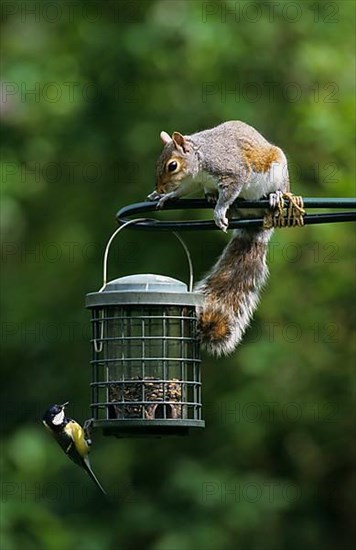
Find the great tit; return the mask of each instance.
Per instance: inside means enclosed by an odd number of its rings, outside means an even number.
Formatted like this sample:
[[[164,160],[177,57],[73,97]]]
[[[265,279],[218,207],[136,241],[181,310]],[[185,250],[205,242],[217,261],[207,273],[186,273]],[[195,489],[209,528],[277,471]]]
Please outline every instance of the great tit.
[[[91,442],[85,431],[76,421],[65,416],[65,408],[70,402],[66,402],[61,405],[54,404],[49,407],[43,417],[43,424],[51,433],[68,457],[75,463],[83,468],[105,496],[106,493],[91,468],[88,455],[90,450]]]

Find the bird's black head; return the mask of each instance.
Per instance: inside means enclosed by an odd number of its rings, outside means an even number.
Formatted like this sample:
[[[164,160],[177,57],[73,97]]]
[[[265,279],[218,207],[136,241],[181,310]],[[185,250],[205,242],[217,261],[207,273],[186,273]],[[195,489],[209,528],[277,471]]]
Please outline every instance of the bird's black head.
[[[57,430],[62,428],[66,423],[67,421],[64,410],[69,403],[70,402],[66,402],[61,405],[55,404],[50,406],[47,410],[43,417],[43,423],[49,428],[53,430]]]

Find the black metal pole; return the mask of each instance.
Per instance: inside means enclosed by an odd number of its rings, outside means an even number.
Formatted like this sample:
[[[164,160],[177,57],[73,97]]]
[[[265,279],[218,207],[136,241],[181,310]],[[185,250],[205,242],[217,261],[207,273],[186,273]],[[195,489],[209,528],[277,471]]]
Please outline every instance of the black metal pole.
[[[142,218],[142,214],[152,212],[158,213],[163,211],[195,209],[213,209],[214,205],[203,199],[182,199],[180,200],[167,202],[162,210],[157,210],[157,202],[145,202],[129,205],[119,210],[116,216],[117,220],[120,224],[126,223],[130,217],[139,214]],[[158,219],[148,218],[130,226],[134,229],[149,230],[211,230],[218,229],[213,220],[190,220],[168,221]],[[348,209],[346,208],[356,209],[356,199],[350,198],[307,198],[303,199],[305,209],[312,209],[316,208],[327,209]],[[334,212],[328,213],[306,214],[303,217],[305,225],[311,225],[325,223],[335,223],[356,221],[356,211],[354,212]],[[263,224],[263,219],[260,212],[256,217],[244,218],[231,218],[229,222],[229,228],[233,229],[241,227],[261,227]],[[266,198],[258,201],[245,201],[239,198],[234,204],[234,208],[253,209],[268,209],[270,203]],[[285,201],[287,206],[289,201]]]

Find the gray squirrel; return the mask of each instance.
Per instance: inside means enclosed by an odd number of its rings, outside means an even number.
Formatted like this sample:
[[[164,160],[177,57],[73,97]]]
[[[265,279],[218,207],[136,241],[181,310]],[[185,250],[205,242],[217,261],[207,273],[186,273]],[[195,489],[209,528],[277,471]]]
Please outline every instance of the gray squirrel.
[[[156,189],[148,196],[148,200],[158,200],[157,207],[162,208],[166,201],[179,198],[201,189],[209,201],[216,201],[214,219],[217,226],[226,232],[228,228],[227,212],[237,198],[257,200],[267,195],[272,209],[279,205],[283,195],[289,191],[289,180],[287,160],[282,150],[271,144],[253,127],[241,121],[229,121],[207,130],[184,136],[176,131],[171,136],[163,130],[160,135],[164,147],[157,162]],[[201,342],[208,352],[218,356],[231,353],[241,341],[259,301],[259,296],[269,274],[266,259],[268,244],[274,229],[235,229],[232,238],[207,276],[194,287],[204,295],[204,304],[197,309],[199,331]]]

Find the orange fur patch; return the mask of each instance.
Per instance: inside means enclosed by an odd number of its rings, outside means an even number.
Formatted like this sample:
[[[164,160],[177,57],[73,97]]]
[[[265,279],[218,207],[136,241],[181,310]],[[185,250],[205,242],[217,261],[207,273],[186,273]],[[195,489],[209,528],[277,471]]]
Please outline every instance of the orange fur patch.
[[[269,170],[273,162],[279,162],[279,153],[278,148],[273,146],[267,147],[259,147],[254,144],[253,146],[249,144],[245,144],[243,152],[245,157],[246,164],[255,172],[265,172]]]

